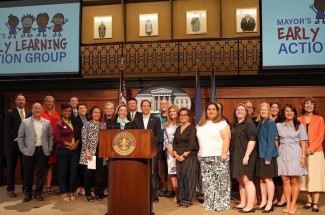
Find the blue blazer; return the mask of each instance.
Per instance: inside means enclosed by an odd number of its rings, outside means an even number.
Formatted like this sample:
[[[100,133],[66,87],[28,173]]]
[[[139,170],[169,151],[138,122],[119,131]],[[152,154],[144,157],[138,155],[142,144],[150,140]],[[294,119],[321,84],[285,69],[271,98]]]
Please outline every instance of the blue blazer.
[[[33,156],[36,147],[35,142],[36,144],[36,134],[33,120],[32,116],[22,121],[18,133],[18,142],[19,148],[22,153],[27,156]],[[46,156],[50,156],[53,146],[53,135],[51,126],[50,121],[47,120],[43,118],[41,118],[42,128],[42,148]]]
[[[267,161],[271,161],[273,157],[277,157],[279,155],[278,150],[275,144],[277,129],[275,122],[271,119],[266,119],[264,123],[259,123],[257,130],[258,130],[258,138],[259,154],[260,158],[262,158]]]

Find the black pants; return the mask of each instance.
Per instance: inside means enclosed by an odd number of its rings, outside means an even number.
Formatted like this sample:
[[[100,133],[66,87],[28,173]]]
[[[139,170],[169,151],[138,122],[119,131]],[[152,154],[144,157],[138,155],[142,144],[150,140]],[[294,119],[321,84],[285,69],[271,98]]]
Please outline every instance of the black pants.
[[[76,151],[71,151],[70,149],[63,147],[57,148],[58,167],[59,180],[60,184],[60,192],[61,194],[68,193],[74,193],[76,189],[76,182],[78,163],[78,152]]]
[[[77,150],[78,160],[77,171],[76,186],[77,188],[82,187],[84,187],[84,165],[79,164],[79,161],[81,152],[81,148],[80,146]]]
[[[192,201],[195,200],[196,196],[196,190],[198,175],[198,165],[196,157],[196,154],[195,156],[191,155],[193,156],[188,157],[182,162],[176,161],[177,180],[178,184],[178,192],[179,190],[178,196],[178,200],[180,201],[184,200],[188,201]]]
[[[163,143],[158,143],[157,147],[158,165],[158,172],[159,182],[159,186],[158,188],[164,191],[167,191],[168,189],[168,184],[167,175],[168,177],[167,170],[167,162],[166,153],[163,149]]]
[[[156,154],[156,156],[152,158],[152,198],[158,198],[159,181],[158,172],[158,157]]]
[[[94,183],[95,187],[95,195],[98,196],[104,191],[102,190],[103,184],[103,180],[107,180],[107,178],[104,178],[104,168],[106,168],[106,166],[103,166],[103,159],[97,157],[96,162],[96,170],[88,169],[86,164],[84,167],[84,178],[85,192],[86,196],[91,196],[91,188]]]
[[[34,191],[34,194],[42,194],[47,167],[49,156],[45,155],[41,146],[37,146],[34,153],[32,156],[28,156],[24,155],[22,157],[24,168],[24,176],[25,194],[28,196],[32,196],[33,192],[32,188],[35,169],[36,167],[36,176],[37,178],[36,183],[36,187]]]
[[[23,169],[22,154],[19,149],[18,143],[16,142],[10,141],[9,143],[8,141],[7,158],[7,182],[8,184],[7,189],[8,193],[10,191],[14,191],[15,189],[15,173],[18,160],[19,158],[20,162],[20,171],[21,177],[23,184],[23,188],[22,188],[24,191],[24,176]]]

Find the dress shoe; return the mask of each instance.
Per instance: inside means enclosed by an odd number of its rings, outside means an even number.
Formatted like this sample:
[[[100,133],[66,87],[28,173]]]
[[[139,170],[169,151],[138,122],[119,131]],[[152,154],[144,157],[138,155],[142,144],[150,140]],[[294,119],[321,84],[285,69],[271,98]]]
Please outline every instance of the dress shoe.
[[[167,191],[166,196],[168,198],[172,198],[176,195],[172,192],[174,191]]]
[[[167,190],[160,190],[158,194],[158,196],[163,197],[167,197]]]
[[[274,211],[274,205],[272,205],[270,209],[267,210],[267,209],[262,210],[262,213],[269,213],[273,211]]]
[[[312,206],[312,212],[319,212],[319,205],[317,203],[313,203]],[[316,206],[317,206],[317,208],[313,207]]]
[[[159,202],[159,198],[158,197],[154,197],[153,200],[154,203],[158,203]]]
[[[23,202],[28,202],[32,200],[32,196],[30,196],[26,195],[23,199]]]
[[[240,210],[239,209],[239,213],[251,213],[255,212],[255,208],[253,208],[247,211],[243,210],[244,209]]]
[[[35,199],[39,201],[44,201],[44,199],[42,195],[40,194],[36,194],[34,195],[34,199]]]
[[[17,194],[13,191],[8,191],[8,193],[7,194],[9,198],[13,198],[17,197]]]

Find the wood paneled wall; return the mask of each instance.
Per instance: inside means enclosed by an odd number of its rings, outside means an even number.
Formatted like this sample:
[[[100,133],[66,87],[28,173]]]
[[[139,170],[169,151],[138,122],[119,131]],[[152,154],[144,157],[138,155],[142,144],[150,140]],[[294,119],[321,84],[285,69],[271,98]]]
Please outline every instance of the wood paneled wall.
[[[325,117],[325,86],[299,86],[295,87],[242,87],[216,88],[217,100],[224,104],[224,114],[231,119],[234,106],[238,103],[249,99],[256,107],[263,102],[270,102],[275,101],[281,104],[290,103],[294,104],[299,111],[300,109],[300,104],[303,98],[307,96],[312,96],[317,98],[318,104],[319,114]],[[98,105],[102,108],[107,101],[116,102],[118,98],[118,90],[65,90],[63,91],[49,91],[45,92],[35,91],[22,92],[25,94],[27,102],[27,107],[30,108],[33,103],[38,102],[42,103],[45,96],[52,95],[56,100],[56,110],[60,113],[60,104],[69,101],[69,98],[73,96],[77,96],[80,102],[85,103],[89,108],[94,105]],[[14,98],[17,92],[8,92],[5,94],[6,98],[6,108],[8,109],[15,106],[14,102]],[[210,92],[210,88],[202,88],[202,102],[204,107],[209,102]],[[136,95],[141,89],[133,89],[127,91],[127,97],[135,97]],[[183,88],[193,100],[194,97],[194,88]]]

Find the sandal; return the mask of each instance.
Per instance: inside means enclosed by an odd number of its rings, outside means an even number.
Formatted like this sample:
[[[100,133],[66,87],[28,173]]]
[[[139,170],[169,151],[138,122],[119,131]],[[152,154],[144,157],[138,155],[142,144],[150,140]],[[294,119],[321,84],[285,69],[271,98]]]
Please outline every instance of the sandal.
[[[319,204],[315,203],[313,203],[312,206],[312,212],[319,212]],[[317,208],[313,207],[316,206],[317,206]]]
[[[312,202],[307,202],[303,207],[303,209],[308,209],[312,208],[313,204]]]
[[[51,187],[47,187],[46,190],[47,195],[48,194],[52,194],[52,192]]]

